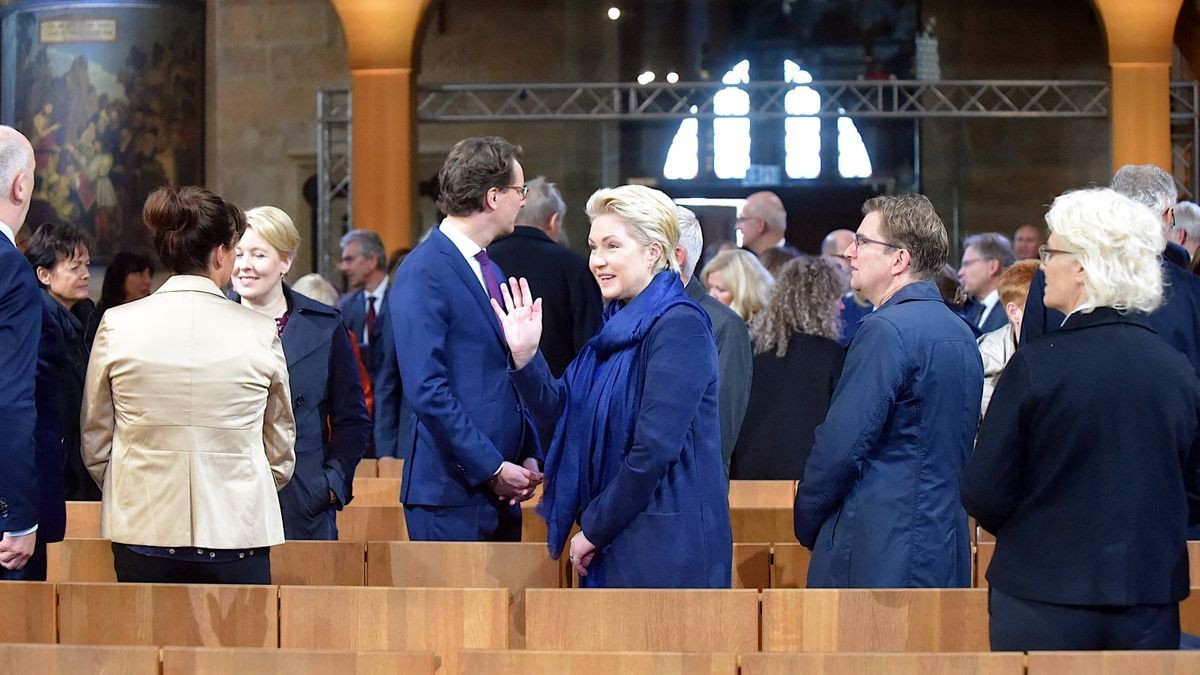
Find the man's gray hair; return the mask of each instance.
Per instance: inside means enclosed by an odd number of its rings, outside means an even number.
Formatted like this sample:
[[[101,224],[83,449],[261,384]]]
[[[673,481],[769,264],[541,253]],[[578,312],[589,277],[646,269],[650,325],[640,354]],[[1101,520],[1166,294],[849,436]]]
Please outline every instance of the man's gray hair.
[[[967,237],[964,241],[964,249],[971,246],[979,254],[980,258],[997,260],[1001,266],[1001,271],[1016,262],[1011,243],[1007,237],[998,233],[983,233]]]
[[[1113,177],[1110,187],[1115,191],[1128,197],[1152,210],[1160,218],[1177,202],[1178,194],[1174,178],[1167,172],[1155,165],[1148,164],[1138,165],[1128,164],[1120,168]]]
[[[378,234],[373,231],[364,229],[353,229],[346,233],[339,242],[340,248],[344,250],[351,242],[358,242],[360,254],[366,257],[374,256],[376,260],[376,268],[385,271],[387,270],[387,255],[381,239]]]
[[[566,206],[555,183],[550,182],[543,176],[539,176],[527,182],[528,192],[525,199],[525,203],[518,213],[516,220],[517,225],[529,226],[542,229],[548,224],[552,216],[557,212],[560,227],[565,216]]]
[[[33,156],[31,147],[20,133],[10,127],[3,127],[4,133],[0,133],[0,190],[4,191],[0,198],[11,199],[12,197],[10,190],[18,174],[28,171],[29,166],[33,163]]]
[[[681,269],[682,275],[688,279],[692,279],[703,248],[703,232],[697,217],[690,209],[676,205],[677,217],[680,228],[680,243],[685,251],[685,261]]]
[[[1174,212],[1174,229],[1180,229],[1185,231],[1189,241],[1200,241],[1200,206],[1193,202],[1187,201],[1177,203]]]

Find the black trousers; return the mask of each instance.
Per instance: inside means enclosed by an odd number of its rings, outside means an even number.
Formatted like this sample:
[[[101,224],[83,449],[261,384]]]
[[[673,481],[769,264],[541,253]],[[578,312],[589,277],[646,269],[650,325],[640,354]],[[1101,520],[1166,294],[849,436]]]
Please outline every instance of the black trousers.
[[[119,582],[147,583],[239,584],[252,584],[269,585],[271,581],[269,549],[243,559],[226,562],[198,562],[143,555],[132,551],[126,545],[113,542],[114,568]]]
[[[1051,604],[1013,597],[991,587],[989,591],[990,642],[992,651],[1178,649],[1180,642],[1180,624],[1178,603],[1128,606],[1087,606]]]
[[[46,542],[39,536],[35,541],[34,551],[24,567],[19,570],[10,570],[0,567],[0,580],[23,581],[45,581],[47,573],[47,561]]]

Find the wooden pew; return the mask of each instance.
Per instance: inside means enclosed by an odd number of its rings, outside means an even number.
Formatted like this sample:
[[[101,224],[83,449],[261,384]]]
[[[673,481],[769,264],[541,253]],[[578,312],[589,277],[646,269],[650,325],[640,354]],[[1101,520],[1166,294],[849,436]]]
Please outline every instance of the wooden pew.
[[[731,523],[734,542],[755,543],[795,543],[793,520],[793,509],[791,505],[787,507],[765,508],[735,508],[730,510]]]
[[[375,458],[365,458],[360,460],[355,469],[355,478],[362,477],[378,477],[378,469],[377,464],[378,460]]]
[[[67,501],[66,506],[66,525],[65,536],[69,538],[100,538],[100,520],[101,502],[95,501]]]
[[[353,482],[353,499],[350,505],[357,506],[394,506],[400,504],[399,498],[401,483],[401,478],[362,477],[356,476]]]
[[[67,539],[61,542],[47,544],[47,580],[67,582],[116,582],[111,542],[106,539],[90,538]]]
[[[1194,651],[1097,651],[1093,652],[1029,652],[1027,667],[1028,675],[1072,675],[1078,673],[1087,673],[1091,675],[1151,675],[1175,673],[1200,673],[1200,652]]]
[[[1200,541],[1189,541],[1188,546],[1190,587],[1200,587]]]
[[[433,652],[357,651],[329,651],[274,649],[237,649],[168,647],[162,650],[162,675],[191,675],[195,673],[286,673],[290,675],[434,675],[438,662]]]
[[[531,589],[526,592],[526,611],[527,645],[529,649],[572,651],[628,651],[735,652],[758,651],[758,592],[753,590],[556,590]]]
[[[508,648],[508,624],[509,592],[503,589],[480,589],[308,587],[282,586],[279,593],[280,646],[284,648],[358,650],[431,651],[442,658],[442,673],[457,673],[457,651],[464,648],[503,649]]]
[[[733,545],[733,572],[732,587],[736,589],[744,588],[757,589],[769,588],[771,583],[771,545],[763,543],[738,543]]]
[[[59,606],[58,610],[59,642],[66,644],[157,645],[244,647],[277,647],[279,631],[277,586],[156,584],[60,583],[58,587]]]
[[[764,591],[762,602],[762,650],[772,652],[976,652],[989,651],[987,593],[978,589],[852,590],[808,589],[804,590],[772,590]]]
[[[615,673],[622,675],[737,675],[737,655],[723,653],[599,652],[463,650],[459,655],[459,675],[559,675],[565,673],[572,675],[611,675]]]
[[[755,508],[793,508],[796,489],[796,481],[790,480],[731,480],[729,486],[728,500],[730,509]]]
[[[525,588],[561,588],[563,580],[561,564],[549,558],[545,544],[525,543],[442,542],[372,542],[367,544],[367,586],[384,586],[454,588],[507,588],[512,595],[513,602],[510,608],[510,647],[521,648],[525,643]]]
[[[0,643],[56,643],[56,603],[55,584],[47,582],[28,582],[6,581],[0,583]]]
[[[381,478],[402,478],[403,474],[404,459],[389,458],[378,458],[376,461],[377,470],[376,475]]]
[[[272,584],[283,585],[360,586],[365,585],[365,545],[361,542],[339,541],[289,541],[270,549]]]
[[[1020,652],[1006,653],[903,653],[895,654],[767,653],[744,654],[740,656],[740,675],[790,675],[794,673],[821,675],[857,675],[863,673],[885,673],[889,675],[1024,675],[1024,654]]]
[[[811,552],[798,543],[776,543],[773,547],[770,588],[785,589],[802,589],[807,587],[807,576],[811,556]]]
[[[110,673],[124,675],[159,675],[159,649],[155,647],[0,644],[0,671],[7,673],[36,673],[40,675],[74,675],[86,673]]]
[[[1180,603],[1180,621],[1182,631],[1196,635],[1200,635],[1200,588],[1195,583],[1191,586],[1189,596]]]
[[[353,503],[337,513],[337,523],[340,541],[364,542],[371,541],[407,541],[408,537],[404,518],[403,507],[398,504],[391,506],[361,506]]]

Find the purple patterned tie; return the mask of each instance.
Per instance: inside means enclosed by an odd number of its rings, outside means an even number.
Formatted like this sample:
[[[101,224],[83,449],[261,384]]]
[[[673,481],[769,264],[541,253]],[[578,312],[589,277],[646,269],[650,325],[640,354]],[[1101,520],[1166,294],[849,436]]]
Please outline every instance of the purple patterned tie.
[[[505,306],[495,265],[493,263],[487,254],[485,250],[480,250],[474,257],[479,262],[488,295],[498,303],[502,308]]]

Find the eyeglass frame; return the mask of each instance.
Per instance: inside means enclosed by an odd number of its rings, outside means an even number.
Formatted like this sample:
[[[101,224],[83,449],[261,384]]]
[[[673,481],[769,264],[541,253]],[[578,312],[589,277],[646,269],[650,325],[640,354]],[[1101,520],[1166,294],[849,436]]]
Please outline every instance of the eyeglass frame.
[[[1077,252],[1050,248],[1047,244],[1041,244],[1038,249],[1039,260],[1044,264],[1048,262],[1054,255],[1075,255]]]
[[[856,249],[860,248],[865,244],[875,244],[898,250],[904,250],[905,247],[897,244],[880,240],[876,240],[862,235],[858,233],[854,233],[854,242]]]
[[[528,185],[522,185],[518,186],[512,185],[507,185],[500,188],[501,191],[510,189],[514,190],[519,191],[522,199],[526,198],[529,190],[530,189]]]

